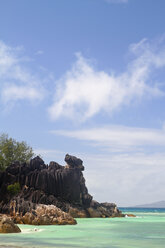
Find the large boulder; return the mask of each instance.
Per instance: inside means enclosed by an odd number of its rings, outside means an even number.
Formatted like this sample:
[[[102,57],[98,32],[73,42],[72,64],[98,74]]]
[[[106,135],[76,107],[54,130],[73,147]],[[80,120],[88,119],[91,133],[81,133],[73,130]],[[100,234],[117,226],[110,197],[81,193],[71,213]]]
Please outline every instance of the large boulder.
[[[74,156],[72,156],[68,154],[67,153],[65,157],[65,161],[67,164],[68,168],[76,168],[82,171],[84,170],[83,161],[80,159]]]
[[[15,224],[14,224],[13,220],[5,215],[1,215],[0,218],[0,233],[20,233],[21,231],[19,227]]]
[[[16,214],[13,218],[16,223],[21,224],[40,225],[65,225],[67,224],[72,225],[77,224],[76,220],[69,214],[64,212],[60,209],[53,205],[49,205],[37,204],[33,210],[32,208],[30,212],[26,212],[25,215],[21,216],[20,214]]]
[[[51,170],[56,170],[64,168],[63,167],[63,166],[58,164],[57,162],[51,161],[49,164],[49,165],[48,169]]]
[[[103,203],[99,203],[96,201],[92,200],[90,206],[87,210],[90,217],[94,218],[103,217],[103,218],[108,217],[123,217],[126,216],[122,214],[117,207],[115,203],[106,203],[108,202]]]
[[[46,165],[45,165],[43,160],[38,156],[33,159],[31,159],[29,166],[31,170],[36,170],[34,169],[40,170],[46,168]]]

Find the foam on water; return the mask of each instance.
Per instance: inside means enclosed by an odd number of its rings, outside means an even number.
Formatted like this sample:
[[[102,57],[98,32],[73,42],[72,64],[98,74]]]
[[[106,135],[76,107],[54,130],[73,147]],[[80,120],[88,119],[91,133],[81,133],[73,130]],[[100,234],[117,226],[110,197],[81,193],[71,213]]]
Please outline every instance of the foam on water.
[[[28,229],[23,229],[21,230],[21,234],[25,234],[32,233],[41,232],[45,230],[43,229],[41,229],[37,227],[36,228]]]

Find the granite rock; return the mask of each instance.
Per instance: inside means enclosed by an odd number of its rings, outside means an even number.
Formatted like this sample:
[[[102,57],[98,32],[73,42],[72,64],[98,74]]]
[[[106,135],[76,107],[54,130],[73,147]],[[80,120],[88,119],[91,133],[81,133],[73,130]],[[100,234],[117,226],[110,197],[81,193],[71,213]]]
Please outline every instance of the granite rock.
[[[93,200],[92,196],[88,192],[83,174],[84,167],[83,162],[80,158],[67,154],[65,157],[66,166],[63,166],[53,161],[50,162],[49,166],[45,164],[43,160],[38,156],[33,159],[28,163],[20,163],[17,161],[9,166],[6,170],[0,173],[0,213],[16,216],[17,213],[17,222],[22,223],[52,223],[52,217],[50,221],[46,214],[38,219],[35,218],[37,206],[46,205],[52,205],[64,212],[75,218],[78,217],[112,217],[121,216],[121,212],[117,208],[116,204],[112,203],[99,203]],[[11,196],[7,189],[8,186],[17,182],[20,184],[20,192]],[[60,222],[54,219],[54,223],[67,223],[62,216]],[[68,222],[72,222],[71,218]]]
[[[12,219],[5,215],[1,215],[0,218],[0,233],[17,233],[21,232],[20,228],[14,223]]]

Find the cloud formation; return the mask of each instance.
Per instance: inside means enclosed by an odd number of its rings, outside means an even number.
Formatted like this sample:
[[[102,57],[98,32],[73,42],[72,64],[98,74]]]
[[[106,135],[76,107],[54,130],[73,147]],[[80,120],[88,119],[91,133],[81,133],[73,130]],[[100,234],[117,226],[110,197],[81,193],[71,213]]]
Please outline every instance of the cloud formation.
[[[48,111],[52,119],[55,120],[61,117],[65,117],[74,120],[85,121],[90,118],[101,112],[105,112],[111,114],[124,106],[131,104],[138,100],[140,100],[144,97],[157,97],[164,96],[164,92],[159,89],[157,85],[150,82],[150,78],[153,71],[165,66],[165,49],[160,46],[155,47],[148,43],[145,39],[136,44],[130,45],[130,51],[136,57],[128,65],[126,71],[120,74],[108,73],[104,71],[96,70],[89,61],[80,54],[77,55],[77,60],[70,71],[67,72],[57,83],[56,91],[54,97],[54,102]]]
[[[7,85],[9,86],[4,87],[2,94],[2,98],[4,103],[8,103],[9,101],[24,100],[31,100],[29,101],[37,100],[41,100],[43,96],[41,91],[39,91],[34,87],[11,85]]]
[[[81,157],[84,161],[85,169],[85,176],[89,192],[95,197],[93,198],[103,202],[107,201],[116,203],[120,206],[130,206],[138,204],[149,203],[153,201],[158,201],[164,199],[164,189],[165,185],[164,174],[164,159],[165,153],[154,153],[150,154],[140,153],[136,153],[132,154],[127,154],[107,155],[109,154],[100,155],[82,154]]]
[[[2,102],[6,105],[13,103],[19,100],[39,101],[43,99],[45,91],[42,85],[42,81],[39,76],[32,72],[29,68],[30,66],[26,64],[30,61],[30,60],[22,55],[23,49],[19,47],[14,48],[7,45],[4,42],[0,41],[0,88],[1,92],[0,95]]]
[[[101,147],[112,152],[127,152],[140,150],[144,145],[146,149],[147,147],[160,146],[165,147],[165,130],[163,129],[159,129],[139,128],[119,126],[110,126],[108,127],[104,126],[106,127],[77,130],[70,131],[64,130],[57,130],[51,131],[52,133],[63,136],[87,141],[92,145]]]
[[[165,131],[164,126],[162,129],[140,128],[120,126],[106,126],[98,128],[90,128],[75,130],[55,130],[50,132],[56,135],[61,135],[70,138],[80,140],[80,144],[84,143],[85,147],[94,146],[94,152],[89,152],[79,154],[73,153],[84,160],[85,170],[85,177],[89,191],[94,197],[96,199],[102,202],[106,201],[115,202],[121,206],[128,206],[150,202],[164,199],[164,189],[165,185],[164,176],[164,165],[165,167],[164,159],[165,155],[164,151],[165,145]]]

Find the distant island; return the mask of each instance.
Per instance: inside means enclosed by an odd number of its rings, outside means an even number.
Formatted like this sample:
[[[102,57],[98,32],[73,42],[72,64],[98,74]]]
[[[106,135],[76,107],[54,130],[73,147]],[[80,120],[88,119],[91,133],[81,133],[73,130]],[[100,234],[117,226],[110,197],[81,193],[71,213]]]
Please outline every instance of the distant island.
[[[156,202],[148,204],[137,205],[132,207],[133,208],[165,208],[165,201],[160,201]]]

